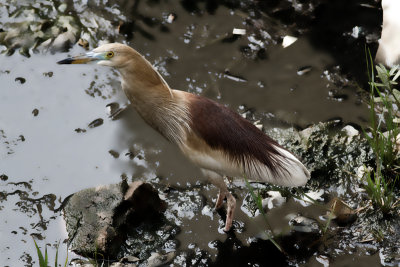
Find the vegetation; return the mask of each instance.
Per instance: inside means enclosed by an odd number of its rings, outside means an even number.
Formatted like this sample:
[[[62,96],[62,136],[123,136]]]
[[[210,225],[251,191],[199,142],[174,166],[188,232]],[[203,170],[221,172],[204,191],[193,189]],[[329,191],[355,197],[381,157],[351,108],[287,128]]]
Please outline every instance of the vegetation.
[[[399,156],[400,136],[400,131],[399,127],[400,119],[399,111],[400,103],[400,91],[394,88],[397,84],[396,80],[400,77],[400,66],[395,66],[389,70],[382,65],[375,66],[377,72],[375,77],[373,60],[369,52],[368,71],[370,79],[370,117],[371,123],[370,128],[365,131],[365,135],[375,155],[375,169],[366,171],[365,176],[367,183],[366,190],[374,206],[380,209],[383,214],[387,214],[394,210],[398,203],[395,198],[394,192],[395,186],[398,181],[400,166]],[[376,82],[375,78],[379,79]]]
[[[281,246],[276,242],[274,238],[274,234],[271,226],[268,221],[266,214],[262,206],[262,198],[259,193],[258,191],[256,195],[254,188],[250,185],[250,184],[246,176],[244,176],[244,177],[246,184],[247,187],[253,200],[256,204],[258,209],[262,215],[265,221],[265,222],[269,229],[271,233],[270,235],[267,231],[266,234],[267,238],[277,247],[279,251],[284,252]]]
[[[44,257],[42,252],[40,249],[35,240],[34,239],[35,246],[36,248],[39,261],[39,266],[42,267],[48,267],[49,263],[47,249],[47,245],[45,246]],[[55,261],[54,266],[57,267],[58,267],[58,251],[59,245],[58,243],[56,250]],[[68,254],[64,264],[64,267],[66,267],[68,263]]]

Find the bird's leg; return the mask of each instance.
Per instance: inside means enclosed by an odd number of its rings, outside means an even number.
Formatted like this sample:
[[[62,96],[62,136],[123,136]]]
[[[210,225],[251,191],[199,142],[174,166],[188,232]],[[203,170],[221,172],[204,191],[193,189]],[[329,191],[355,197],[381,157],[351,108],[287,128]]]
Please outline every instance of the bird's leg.
[[[215,207],[216,210],[220,208],[221,208],[222,204],[223,204],[223,200],[224,200],[226,195],[226,191],[220,189],[219,192],[218,197],[216,202]]]
[[[228,191],[225,185],[226,190],[224,190],[220,189],[219,192],[218,197],[216,202],[215,207],[216,210],[220,209],[226,196]],[[227,176],[226,178],[228,179],[229,183],[232,183],[233,179],[233,178]]]
[[[236,201],[232,194],[228,191],[226,184],[223,177],[220,175],[212,171],[202,169],[203,174],[207,176],[210,182],[214,185],[219,188],[219,194],[216,203],[215,207],[216,209],[220,208],[225,197],[226,195],[227,199],[227,214],[226,218],[224,231],[229,231],[232,226],[232,224],[234,212],[236,205]]]
[[[236,206],[236,200],[230,192],[228,192],[227,195],[227,204],[228,208],[227,209],[227,213],[225,225],[224,231],[226,232],[229,231],[232,225],[234,213]]]

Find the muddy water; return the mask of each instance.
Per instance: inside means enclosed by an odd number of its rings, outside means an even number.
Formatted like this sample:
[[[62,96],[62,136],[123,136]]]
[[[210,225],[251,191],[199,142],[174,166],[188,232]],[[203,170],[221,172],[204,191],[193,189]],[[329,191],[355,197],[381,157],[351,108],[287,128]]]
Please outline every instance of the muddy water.
[[[197,169],[181,155],[176,148],[147,126],[132,109],[127,108],[117,120],[111,120],[106,105],[115,102],[123,106],[128,102],[120,89],[117,72],[93,65],[79,66],[60,66],[54,63],[67,56],[84,52],[82,48],[76,45],[68,53],[44,54],[35,54],[29,59],[14,53],[12,57],[0,56],[0,172],[9,178],[0,181],[2,194],[0,205],[0,265],[5,266],[16,266],[29,265],[37,259],[30,234],[44,239],[48,244],[55,244],[66,237],[60,217],[54,211],[65,197],[81,189],[120,181],[122,176],[184,187],[198,183],[200,175]],[[280,122],[301,127],[332,118],[341,117],[345,122],[362,123],[368,116],[365,105],[359,105],[355,86],[339,88],[323,74],[326,69],[337,64],[332,56],[314,49],[306,37],[302,37],[290,47],[284,48],[272,41],[265,45],[266,57],[253,58],[243,53],[243,47],[257,44],[248,36],[242,36],[233,42],[221,41],[229,36],[233,28],[247,28],[246,21],[240,13],[223,6],[219,7],[214,14],[189,12],[179,3],[164,2],[156,4],[140,2],[138,9],[140,13],[163,21],[170,12],[177,14],[177,19],[166,26],[169,30],[160,30],[160,25],[152,26],[141,21],[137,22],[148,34],[135,32],[132,40],[118,34],[116,41],[126,41],[154,63],[171,87],[210,97],[240,112],[251,108],[266,126]],[[194,218],[184,222],[179,237],[182,248],[190,247],[193,243],[215,256],[216,252],[210,242],[216,240],[225,241],[228,236],[221,231],[223,223],[219,214],[203,215],[199,212]],[[232,186],[238,199],[237,218],[238,224],[237,237],[246,245],[245,236],[255,235],[263,229],[262,219],[250,220],[239,207],[247,191]],[[271,223],[278,233],[281,225],[288,225],[284,215],[302,209],[299,204],[290,203],[283,208],[275,211],[276,215]],[[202,192],[206,198],[206,205],[212,208],[216,195],[216,188],[208,186]],[[297,70],[310,65],[311,71],[303,75],[298,75]],[[92,128],[87,125],[97,119],[103,119],[103,124]],[[331,90],[339,90],[344,97],[335,98],[330,94]],[[64,258],[66,249],[64,244],[60,250],[60,258]],[[131,19],[135,15],[128,12],[124,15]]]

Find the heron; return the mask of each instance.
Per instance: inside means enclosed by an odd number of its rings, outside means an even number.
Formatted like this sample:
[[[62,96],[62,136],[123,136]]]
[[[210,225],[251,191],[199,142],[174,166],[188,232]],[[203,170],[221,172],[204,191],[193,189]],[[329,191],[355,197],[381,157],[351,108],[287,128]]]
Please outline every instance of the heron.
[[[247,120],[234,111],[224,105],[210,99],[183,91],[171,89],[159,72],[138,52],[129,46],[118,43],[110,43],[102,45],[83,55],[67,58],[58,62],[60,64],[85,64],[91,62],[117,69],[120,75],[122,88],[132,105],[145,122],[157,131],[169,141],[176,144],[185,156],[199,167],[205,178],[219,189],[218,195],[215,206],[216,210],[221,208],[226,197],[227,208],[224,232],[231,230],[236,204],[236,199],[228,189],[224,177],[248,178],[255,181],[271,183],[277,185],[292,187],[305,185],[310,178],[310,174],[306,167],[291,153]]]

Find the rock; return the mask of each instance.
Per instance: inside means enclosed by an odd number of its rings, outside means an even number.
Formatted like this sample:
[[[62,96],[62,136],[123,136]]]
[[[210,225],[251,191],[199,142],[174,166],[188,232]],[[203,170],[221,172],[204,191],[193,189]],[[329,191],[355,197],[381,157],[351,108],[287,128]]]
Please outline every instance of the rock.
[[[355,131],[351,130],[351,137],[346,130],[342,132],[343,126],[340,120],[336,120],[314,125],[299,132],[293,129],[271,129],[266,132],[275,139],[282,145],[299,157],[311,172],[312,178],[308,184],[308,187],[315,183],[315,189],[319,189],[324,185],[332,184],[332,180],[341,180],[346,179],[360,167],[374,161],[374,154],[366,139],[361,135],[354,135]],[[350,130],[350,128],[343,127]]]
[[[348,137],[353,137],[359,135],[359,131],[352,126],[351,125],[347,125],[341,129],[343,130],[341,131],[345,132]]]
[[[331,212],[328,213],[328,219],[329,217],[335,220],[340,226],[342,226],[353,222],[357,219],[357,215],[355,211],[347,204],[342,200],[336,197],[330,201],[330,206]]]
[[[263,208],[266,208],[271,209],[275,207],[279,207],[283,205],[286,201],[286,197],[282,197],[281,193],[278,191],[269,191],[266,193],[270,196],[269,197],[262,199],[262,204]]]
[[[92,122],[88,124],[89,129],[90,128],[94,128],[102,125],[104,121],[102,118],[99,118],[92,121]]]
[[[147,260],[147,267],[155,267],[165,265],[170,262],[172,261],[175,256],[175,252],[173,251],[165,254],[156,253],[152,253],[150,257]]]
[[[21,83],[19,84],[24,84],[26,81],[26,79],[22,77],[18,77],[14,79],[16,80],[14,81]]]
[[[149,219],[160,218],[162,213],[166,207],[165,202],[160,199],[156,190],[149,184],[137,181],[129,185],[125,182],[118,184],[97,187],[83,190],[73,195],[68,199],[64,209],[64,217],[69,238],[70,249],[79,255],[92,256],[99,254],[111,259],[115,259],[121,248],[127,236],[126,229],[132,227],[136,227],[141,223]]]

